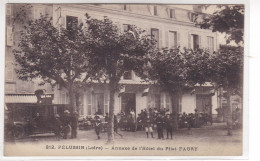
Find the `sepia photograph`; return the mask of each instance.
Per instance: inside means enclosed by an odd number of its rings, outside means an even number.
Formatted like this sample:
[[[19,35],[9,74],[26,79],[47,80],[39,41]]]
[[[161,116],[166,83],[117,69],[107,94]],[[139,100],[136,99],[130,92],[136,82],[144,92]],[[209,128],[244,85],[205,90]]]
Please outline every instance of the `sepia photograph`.
[[[4,141],[3,152],[5,157],[26,156],[238,156],[243,156],[244,114],[244,30],[245,4],[175,4],[93,3],[7,3],[5,19],[6,24],[5,47],[4,108]]]

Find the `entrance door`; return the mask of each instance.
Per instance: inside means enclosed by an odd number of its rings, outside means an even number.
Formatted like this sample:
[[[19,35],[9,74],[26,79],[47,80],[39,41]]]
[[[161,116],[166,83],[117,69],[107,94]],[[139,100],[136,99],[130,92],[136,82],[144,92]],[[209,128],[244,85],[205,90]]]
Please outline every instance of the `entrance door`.
[[[97,113],[99,115],[104,115],[104,94],[102,93],[95,93],[94,96],[93,108],[92,112],[93,114]]]
[[[212,113],[212,109],[211,96],[207,95],[196,95],[196,107],[199,113],[200,112],[211,114]]]
[[[121,111],[125,113],[125,114],[129,114],[132,109],[133,109],[136,114],[136,94],[134,93],[124,93],[121,97]]]

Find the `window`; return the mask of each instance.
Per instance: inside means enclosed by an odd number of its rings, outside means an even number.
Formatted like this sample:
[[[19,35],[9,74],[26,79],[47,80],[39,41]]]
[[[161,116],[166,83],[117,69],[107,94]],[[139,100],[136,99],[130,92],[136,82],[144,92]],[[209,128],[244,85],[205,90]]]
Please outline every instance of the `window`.
[[[63,104],[67,104],[67,94],[64,92],[65,93],[61,93],[60,95],[61,99],[60,97],[60,103]]]
[[[130,30],[130,25],[128,24],[123,24],[124,33],[125,32],[126,32]]]
[[[191,22],[195,22],[196,18],[196,14],[191,12],[188,12],[188,17]]]
[[[169,34],[169,48],[177,48],[177,32],[173,31],[170,31]]]
[[[123,6],[123,10],[127,10],[127,5],[125,3]]]
[[[149,94],[148,97],[148,108],[152,108],[152,109],[156,108],[160,108],[161,102],[161,98],[160,94]]]
[[[13,81],[14,79],[14,67],[11,61],[6,61],[6,70],[5,68],[6,71],[5,76],[5,80],[8,81]]]
[[[192,34],[191,37],[191,46],[192,44],[191,49],[193,49],[194,50],[199,48],[199,36],[198,35]]]
[[[213,37],[209,37],[208,35],[207,40],[207,46],[210,53],[213,53],[214,51],[214,38]]]
[[[159,47],[159,30],[157,29],[153,29],[155,28],[151,29],[151,34],[152,38],[156,40],[157,41],[156,46],[158,49]]]
[[[173,9],[171,9],[169,10],[170,14],[170,18],[175,18],[175,10]]]
[[[73,32],[76,28],[78,24],[78,18],[73,16],[66,16],[66,27],[69,32],[69,37],[70,39],[74,39],[75,37],[74,32]]]
[[[92,114],[96,114],[97,113],[99,115],[104,115],[104,93],[95,93],[93,96],[93,107]]]
[[[6,14],[7,16],[11,16],[12,12],[12,10],[11,6],[12,8],[11,4],[6,4]]]
[[[125,71],[123,77],[123,79],[127,80],[131,80],[132,78],[132,72],[130,71]]]
[[[5,92],[8,93],[15,93],[15,84],[11,84],[7,83],[5,85]]]
[[[158,6],[155,6],[153,7],[154,11],[154,16],[158,16],[157,7]]]
[[[34,17],[35,19],[39,19],[41,16],[42,15],[46,14],[45,13],[44,8],[39,7],[35,7],[34,10]]]
[[[9,26],[7,26],[6,31],[6,45],[8,46],[12,46],[13,44],[13,28]]]
[[[71,30],[75,29],[75,28],[78,24],[78,18],[73,16],[66,16],[66,26],[67,30]]]

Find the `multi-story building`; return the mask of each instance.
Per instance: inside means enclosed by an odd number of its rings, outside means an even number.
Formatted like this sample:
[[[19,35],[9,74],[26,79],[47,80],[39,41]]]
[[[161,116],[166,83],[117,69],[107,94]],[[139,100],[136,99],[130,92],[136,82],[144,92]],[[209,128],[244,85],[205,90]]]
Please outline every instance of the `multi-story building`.
[[[93,18],[102,19],[105,15],[114,22],[122,32],[129,30],[129,25],[135,25],[140,28],[146,30],[147,34],[153,35],[157,42],[157,47],[160,49],[165,47],[172,48],[179,46],[193,49],[198,48],[206,48],[211,52],[218,49],[217,33],[214,33],[210,30],[200,29],[199,27],[195,27],[194,23],[195,15],[203,16],[199,7],[190,5],[168,5],[146,4],[33,4],[30,10],[32,18],[37,18],[42,14],[47,13],[53,17],[53,25],[57,26],[62,25],[68,29],[70,22],[84,22],[86,12]],[[195,92],[191,93],[190,92],[184,93],[180,99],[176,99],[176,102],[171,102],[169,94],[157,87],[150,87],[147,96],[143,96],[143,92],[149,85],[145,83],[132,71],[125,72],[120,82],[125,86],[125,90],[123,94],[116,93],[115,98],[115,113],[123,112],[127,112],[131,109],[135,110],[138,115],[142,109],[153,108],[167,108],[171,110],[172,105],[176,105],[180,108],[178,112],[192,113],[196,108],[202,112],[203,110],[211,114],[216,114],[215,108],[218,108],[218,99],[217,94],[211,95],[211,86],[195,87]],[[37,86],[37,83],[25,82],[17,79],[14,69],[14,59],[11,50],[17,46],[18,38],[17,33],[21,27],[18,25],[14,27],[10,22],[13,12],[12,8],[18,5],[7,5],[7,28],[6,57],[6,72],[5,85],[6,101],[17,96],[17,99],[24,101],[23,97],[29,94],[33,97],[33,92],[37,89],[42,88],[46,89],[48,93],[54,94],[54,98],[53,103],[58,103],[62,104],[69,103],[67,91],[59,87],[52,89],[47,85],[44,87]],[[106,85],[96,84],[88,90],[79,91],[80,95],[80,103],[79,107],[81,115],[91,115],[97,112],[103,115],[108,112],[109,106],[109,92]]]

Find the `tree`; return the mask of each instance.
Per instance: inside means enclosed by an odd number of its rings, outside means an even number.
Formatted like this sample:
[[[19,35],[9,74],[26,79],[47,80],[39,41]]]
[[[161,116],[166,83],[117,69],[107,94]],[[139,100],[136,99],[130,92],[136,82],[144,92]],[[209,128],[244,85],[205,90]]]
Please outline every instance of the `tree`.
[[[227,91],[226,95],[225,96],[227,100],[228,109],[226,110],[228,117],[227,121],[228,131],[228,135],[231,135],[232,124],[231,97],[233,95],[239,95],[241,98],[243,94],[243,47],[238,47],[228,46],[224,45],[226,46],[220,46],[220,47],[219,51],[215,53],[209,61],[212,67],[211,69],[212,73],[210,77],[211,81],[214,85],[216,89],[222,88]]]
[[[209,80],[208,75],[209,72],[208,67],[208,61],[210,57],[209,53],[201,49],[193,50],[186,49],[182,52],[177,48],[175,49],[165,49],[160,52],[150,54],[150,65],[145,69],[149,72],[144,73],[144,78],[148,78],[148,80],[152,80],[164,90],[168,92],[171,97],[172,107],[173,111],[177,114],[180,105],[179,102],[183,92],[189,90],[193,89],[196,84],[203,84]],[[177,115],[175,116],[175,123],[177,123]]]
[[[201,22],[197,22],[197,25],[204,29],[212,29],[213,33],[217,31],[221,33],[226,33],[227,43],[231,43],[229,42],[234,41],[238,44],[244,42],[244,37],[243,39],[244,33],[244,6],[242,5],[217,5],[218,10],[212,14],[205,15],[205,16]],[[206,9],[212,5],[203,5]]]
[[[93,77],[93,80],[97,80],[101,83],[108,83],[109,93],[110,91],[109,106],[109,112],[108,143],[113,142],[114,138],[114,109],[115,103],[114,99],[116,91],[118,91],[120,87],[119,81],[123,75],[126,71],[134,71],[138,74],[142,70],[144,65],[147,61],[147,54],[154,51],[155,47],[155,43],[149,36],[145,34],[145,31],[140,29],[135,26],[130,26],[129,32],[121,32],[117,25],[114,24],[111,20],[106,17],[101,20],[91,18],[87,13],[86,16],[87,20],[86,23],[88,27],[87,29],[88,35],[91,40],[87,46],[91,51],[89,55],[89,60],[92,64],[96,72],[96,77]]]
[[[75,104],[75,94],[77,90],[77,86],[81,83],[86,82],[89,76],[88,72],[91,68],[88,62],[88,55],[89,51],[86,46],[88,38],[84,32],[82,24],[80,25],[74,25],[72,28],[68,29],[53,26],[52,18],[43,15],[38,19],[29,21],[27,26],[26,24],[21,32],[18,48],[13,51],[17,65],[16,73],[18,74],[18,78],[24,80],[31,80],[36,78],[40,78],[44,81],[40,84],[49,83],[53,86],[58,84],[66,89],[67,89],[69,95],[71,112],[77,110]],[[84,74],[85,78],[82,78]]]

